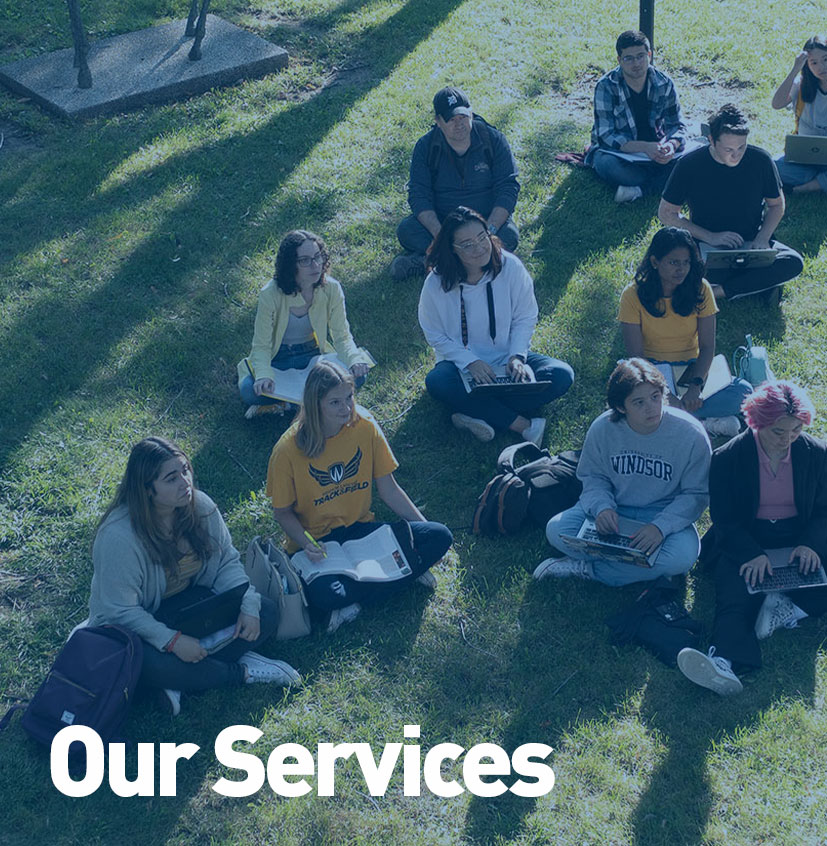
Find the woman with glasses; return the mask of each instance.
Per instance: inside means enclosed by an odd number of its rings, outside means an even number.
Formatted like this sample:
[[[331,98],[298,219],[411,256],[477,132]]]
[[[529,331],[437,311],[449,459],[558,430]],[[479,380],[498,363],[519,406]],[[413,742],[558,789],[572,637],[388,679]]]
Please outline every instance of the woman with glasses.
[[[790,71],[773,96],[772,105],[775,110],[792,106],[795,116],[795,133],[807,136],[827,136],[827,34],[810,36],[796,58]],[[782,183],[796,192],[827,191],[827,166],[788,162],[784,154],[775,160]]]
[[[250,356],[238,364],[238,381],[241,397],[248,406],[246,417],[250,419],[263,411],[283,412],[287,405],[269,396],[275,392],[279,371],[305,368],[314,357],[324,353],[333,353],[348,366],[358,388],[364,383],[369,366],[369,356],[357,347],[352,336],[346,314],[344,296],[341,284],[327,274],[329,259],[324,241],[317,235],[305,230],[292,230],[283,238],[277,253],[274,276],[260,292]]]
[[[540,407],[565,393],[573,383],[574,373],[567,363],[530,351],[530,341],[539,316],[532,279],[518,257],[503,250],[499,239],[489,233],[485,220],[476,212],[462,205],[447,215],[428,252],[429,274],[424,283],[419,304],[419,322],[428,343],[436,351],[437,363],[425,378],[427,391],[450,410],[454,427],[468,431],[481,441],[490,441],[497,430],[510,430],[539,446],[545,429],[545,418],[540,415]],[[545,389],[531,394],[507,393],[501,397],[467,390],[460,371],[465,371],[478,384],[494,383],[497,368],[503,369],[517,382],[530,380],[532,371],[537,382],[545,383]]]

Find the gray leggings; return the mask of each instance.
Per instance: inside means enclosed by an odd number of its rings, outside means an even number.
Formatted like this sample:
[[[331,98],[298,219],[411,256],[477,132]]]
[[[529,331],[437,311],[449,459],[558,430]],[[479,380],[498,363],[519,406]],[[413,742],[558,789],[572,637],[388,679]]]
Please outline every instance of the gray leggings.
[[[184,662],[172,653],[162,652],[145,642],[140,684],[147,687],[172,689],[189,692],[202,691],[217,687],[234,686],[244,684],[244,667],[237,661],[243,654],[260,646],[277,630],[279,616],[278,607],[271,599],[261,596],[260,635],[255,641],[236,639],[219,651],[195,663]]]

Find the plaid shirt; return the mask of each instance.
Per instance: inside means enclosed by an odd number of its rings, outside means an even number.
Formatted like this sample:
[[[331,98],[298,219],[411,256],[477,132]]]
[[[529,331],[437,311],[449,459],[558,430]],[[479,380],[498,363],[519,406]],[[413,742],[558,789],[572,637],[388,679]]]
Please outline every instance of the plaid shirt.
[[[617,67],[603,76],[597,83],[594,96],[594,123],[591,135],[591,144],[586,160],[588,164],[596,149],[603,148],[618,150],[628,142],[638,139],[632,110],[628,101],[629,89],[623,77],[621,68]],[[649,105],[649,123],[658,139],[672,138],[680,142],[679,150],[684,148],[686,129],[674,85],[670,77],[650,66],[648,70],[645,90]]]

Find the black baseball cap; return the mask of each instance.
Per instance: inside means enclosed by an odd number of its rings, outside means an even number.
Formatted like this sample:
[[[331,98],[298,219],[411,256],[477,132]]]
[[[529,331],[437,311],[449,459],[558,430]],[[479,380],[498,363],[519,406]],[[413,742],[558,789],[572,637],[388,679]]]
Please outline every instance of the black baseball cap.
[[[433,102],[435,114],[447,122],[453,117],[458,114],[472,116],[473,112],[470,106],[470,102],[467,96],[464,92],[457,88],[448,86],[442,89],[435,95]]]

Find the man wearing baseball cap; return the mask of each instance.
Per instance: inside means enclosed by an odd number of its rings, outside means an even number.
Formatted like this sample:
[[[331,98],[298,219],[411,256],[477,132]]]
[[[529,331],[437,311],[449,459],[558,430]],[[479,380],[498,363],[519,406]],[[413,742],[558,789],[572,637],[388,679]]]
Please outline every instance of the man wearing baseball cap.
[[[507,250],[513,251],[518,241],[518,229],[511,218],[520,188],[515,159],[503,134],[473,113],[467,95],[457,87],[445,87],[434,96],[434,126],[416,143],[411,160],[408,197],[412,214],[402,220],[397,229],[398,240],[409,253],[395,258],[390,267],[391,277],[397,280],[424,273],[426,250],[440,229],[442,219],[460,204],[473,208],[487,219],[490,232],[497,234]]]

